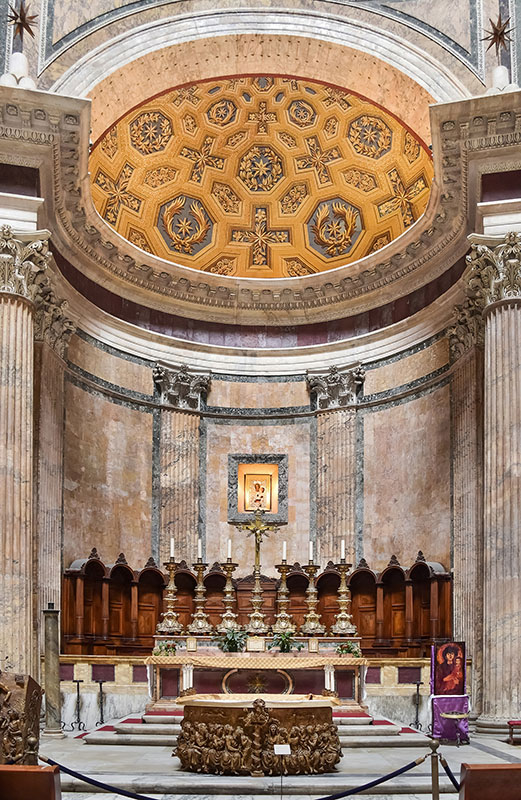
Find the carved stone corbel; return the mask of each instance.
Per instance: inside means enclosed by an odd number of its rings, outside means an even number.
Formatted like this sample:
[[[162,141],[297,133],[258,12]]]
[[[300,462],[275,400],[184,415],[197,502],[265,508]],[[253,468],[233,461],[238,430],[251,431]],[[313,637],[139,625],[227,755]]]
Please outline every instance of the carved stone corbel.
[[[167,367],[157,363],[153,371],[153,380],[159,391],[162,403],[181,409],[200,410],[202,396],[207,394],[211,385],[211,373],[205,374],[191,372],[185,363],[176,369]]]
[[[355,367],[341,372],[337,366],[330,367],[327,373],[317,374],[306,373],[308,391],[312,397],[315,396],[317,409],[336,408],[341,408],[351,405],[356,404],[365,379],[365,371],[360,364]]]
[[[473,298],[467,297],[463,303],[455,306],[456,322],[446,330],[449,341],[450,355],[451,362],[454,362],[475,346],[482,346],[484,339],[484,321],[481,308]]]
[[[64,358],[71,338],[76,328],[75,324],[66,314],[68,307],[68,302],[57,297],[49,281],[47,280],[41,283],[35,297],[36,310],[35,321],[35,340],[47,343],[60,357]]]

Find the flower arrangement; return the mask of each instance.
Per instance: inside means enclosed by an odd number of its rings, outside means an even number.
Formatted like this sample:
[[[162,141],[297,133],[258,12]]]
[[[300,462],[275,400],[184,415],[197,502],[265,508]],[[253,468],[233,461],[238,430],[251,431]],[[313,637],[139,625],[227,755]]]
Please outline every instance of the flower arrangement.
[[[272,640],[267,646],[268,650],[278,647],[281,653],[289,653],[294,649],[298,651],[303,650],[304,644],[300,642],[296,642],[293,634],[290,631],[274,632]]]
[[[178,647],[180,645],[173,640],[160,640],[157,644],[152,653],[154,655],[166,656],[175,655]]]
[[[217,635],[213,638],[213,642],[224,652],[240,652],[244,651],[248,634],[246,631],[230,629],[227,629],[226,631]]]
[[[339,655],[353,655],[356,657],[362,657],[361,649],[359,643],[355,642],[347,641],[349,642],[342,642],[336,645],[335,652]]]

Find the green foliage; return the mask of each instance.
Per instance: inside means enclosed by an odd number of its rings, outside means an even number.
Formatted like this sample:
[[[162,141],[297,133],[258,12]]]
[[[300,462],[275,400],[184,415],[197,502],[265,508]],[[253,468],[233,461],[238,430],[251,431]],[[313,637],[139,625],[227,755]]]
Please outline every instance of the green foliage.
[[[216,635],[213,640],[223,652],[241,652],[245,649],[247,637],[248,635],[246,631],[229,629],[226,632]]]
[[[303,650],[304,644],[300,642],[296,642],[293,634],[287,630],[283,632],[277,632],[273,634],[272,640],[266,647],[270,650],[276,647],[278,647],[281,653],[289,653],[293,648],[298,651]]]
[[[159,655],[164,656],[175,655],[179,645],[173,640],[160,640],[156,646],[153,651],[153,655]]]
[[[353,655],[356,657],[362,657],[360,646],[357,642],[342,642],[338,644],[335,649],[335,652],[340,655],[346,655],[348,654]]]

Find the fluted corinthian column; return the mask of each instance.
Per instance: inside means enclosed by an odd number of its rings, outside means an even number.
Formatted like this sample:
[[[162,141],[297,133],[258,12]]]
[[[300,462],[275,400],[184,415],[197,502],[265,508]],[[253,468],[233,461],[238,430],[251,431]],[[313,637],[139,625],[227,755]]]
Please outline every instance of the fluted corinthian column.
[[[355,496],[356,484],[355,437],[356,411],[352,409],[341,409],[327,413],[318,414],[317,419],[317,557],[324,563],[330,559],[336,562],[340,559],[340,540],[345,539],[347,560],[353,562],[355,549]]]
[[[63,476],[64,372],[66,350],[75,326],[67,316],[67,302],[57,298],[50,286],[44,286],[36,296],[35,339],[35,438],[36,465],[35,508],[36,515],[35,524],[37,547],[37,568],[39,592],[39,612],[47,609],[51,602],[55,609],[60,609],[62,533]],[[43,647],[43,629],[40,624],[40,651]]]
[[[473,249],[468,259],[472,269],[469,281],[469,294],[483,309],[485,321],[484,401],[484,509],[483,650],[483,698],[482,713],[477,723],[478,731],[500,731],[508,719],[518,716],[521,700],[521,548],[520,544],[521,502],[521,235],[508,234],[505,240],[493,247],[481,244],[483,237],[473,237]]]
[[[453,548],[454,590],[453,617],[455,638],[466,641],[467,654],[472,660],[471,681],[470,685],[473,717],[477,717],[482,710],[483,560],[483,513],[482,404],[483,382],[483,334],[484,324],[480,308],[468,299],[464,304],[456,308],[456,323],[449,331],[451,360],[455,362],[451,385],[451,406],[453,457],[452,465],[454,538]]]
[[[14,237],[9,226],[0,228],[0,615],[0,655],[2,668],[9,666],[19,672],[28,672],[37,676],[37,652],[33,609],[34,559],[33,524],[33,364],[34,298],[48,259],[46,243],[42,238],[42,232]]]
[[[160,563],[168,560],[170,536],[175,537],[176,559],[186,559],[189,564],[197,558],[198,515],[199,439],[199,419],[198,415],[175,410],[161,410],[161,445],[160,499],[161,511]]]

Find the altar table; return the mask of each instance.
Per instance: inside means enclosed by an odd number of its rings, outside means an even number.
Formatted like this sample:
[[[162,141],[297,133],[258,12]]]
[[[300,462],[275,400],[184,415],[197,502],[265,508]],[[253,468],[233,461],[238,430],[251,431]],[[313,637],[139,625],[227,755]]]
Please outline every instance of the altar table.
[[[150,694],[156,708],[181,694],[193,689],[200,694],[230,693],[283,694],[319,694],[324,690],[332,695],[336,690],[341,698],[363,708],[364,678],[367,659],[348,655],[337,655],[267,652],[213,653],[179,653],[168,656],[151,656],[145,659],[149,672]]]
[[[243,695],[214,694],[192,696],[177,699],[185,708],[178,742],[173,754],[179,758],[183,769],[207,773],[261,776],[266,775],[323,773],[333,771],[342,756],[337,728],[332,719],[332,706],[340,702],[334,698],[302,695]],[[290,745],[290,754],[282,756],[276,754],[275,747],[279,744]]]

